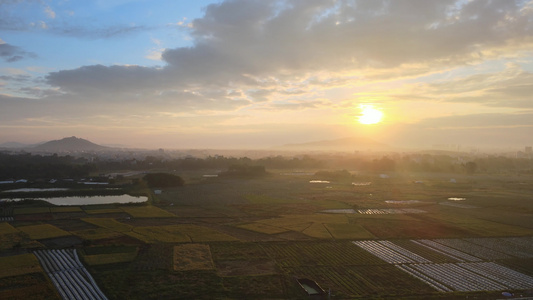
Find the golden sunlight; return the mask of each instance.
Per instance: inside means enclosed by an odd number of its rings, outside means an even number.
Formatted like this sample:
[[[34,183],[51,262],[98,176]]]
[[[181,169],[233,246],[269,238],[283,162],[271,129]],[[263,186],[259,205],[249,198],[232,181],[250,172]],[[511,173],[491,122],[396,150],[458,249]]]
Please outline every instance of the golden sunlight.
[[[363,105],[365,106],[361,106],[361,114],[358,119],[359,123],[364,124],[374,124],[378,123],[382,120],[383,114],[381,111],[369,105]]]

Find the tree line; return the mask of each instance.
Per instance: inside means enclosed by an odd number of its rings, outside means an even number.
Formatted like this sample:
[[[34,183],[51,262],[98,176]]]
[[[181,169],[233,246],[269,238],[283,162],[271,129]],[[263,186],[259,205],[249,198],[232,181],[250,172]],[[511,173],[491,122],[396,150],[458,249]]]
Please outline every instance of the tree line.
[[[99,174],[119,170],[200,170],[204,169],[217,170],[228,176],[247,175],[261,175],[267,170],[310,170],[341,169],[374,172],[435,172],[458,173],[499,173],[503,172],[520,173],[533,173],[533,159],[501,156],[459,156],[436,154],[391,154],[372,157],[353,154],[335,154],[305,155],[292,157],[274,156],[256,159],[241,157],[210,156],[205,158],[185,157],[172,159],[154,156],[147,156],[143,159],[116,159],[110,160],[97,157],[92,159],[71,156],[47,155],[33,155],[28,153],[18,154],[0,153],[0,181],[4,180],[29,179],[27,180],[46,179],[84,178],[92,174]]]

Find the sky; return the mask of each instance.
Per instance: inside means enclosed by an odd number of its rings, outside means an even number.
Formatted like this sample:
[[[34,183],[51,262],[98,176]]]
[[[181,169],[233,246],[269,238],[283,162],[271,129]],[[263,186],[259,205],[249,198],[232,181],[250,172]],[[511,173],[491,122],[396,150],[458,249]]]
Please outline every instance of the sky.
[[[152,0],[0,0],[0,143],[10,142],[33,143],[75,136],[100,144],[145,148],[258,148],[358,136],[400,147],[434,147],[438,145],[460,145],[464,147],[523,147],[533,144],[533,0],[228,0],[224,1]],[[381,117],[369,122],[368,111],[378,112]]]

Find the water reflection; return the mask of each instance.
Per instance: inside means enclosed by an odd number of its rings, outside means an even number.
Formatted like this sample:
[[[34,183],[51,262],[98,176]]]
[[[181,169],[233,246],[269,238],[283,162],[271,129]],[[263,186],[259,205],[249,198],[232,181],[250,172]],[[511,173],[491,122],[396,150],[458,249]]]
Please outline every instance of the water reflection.
[[[120,204],[129,203],[139,203],[144,202],[149,199],[145,196],[136,197],[124,194],[124,195],[93,196],[81,197],[60,197],[44,198],[42,197],[33,199],[38,200],[43,200],[55,205],[88,205],[101,204],[122,203]],[[2,201],[16,201],[25,200],[22,198],[16,198],[12,199],[2,199]]]

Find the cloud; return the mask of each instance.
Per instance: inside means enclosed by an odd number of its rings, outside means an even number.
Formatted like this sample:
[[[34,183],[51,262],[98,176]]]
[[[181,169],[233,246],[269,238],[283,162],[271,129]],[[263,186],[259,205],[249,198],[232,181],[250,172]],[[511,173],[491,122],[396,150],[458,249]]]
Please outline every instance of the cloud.
[[[531,21],[533,10],[525,9],[522,1],[386,0],[337,1],[331,0],[294,1],[230,0],[206,6],[204,16],[190,21],[190,26],[178,30],[188,30],[193,46],[163,50],[161,56],[164,66],[160,67],[91,65],[69,70],[54,71],[46,76],[47,83],[63,92],[85,98],[106,99],[113,101],[166,101],[187,109],[207,109],[212,105],[218,108],[236,109],[247,103],[271,101],[283,91],[296,91],[313,93],[318,89],[354,86],[360,83],[421,76],[492,59],[512,57],[533,47],[533,28]],[[115,29],[89,30],[82,28],[63,29],[63,34],[76,36],[111,37],[147,29],[141,26],[119,27]],[[528,84],[502,85],[486,87],[483,92],[494,97],[516,94],[515,106],[526,103],[521,97],[530,91]],[[193,97],[188,94],[205,95],[205,90],[216,91],[226,95],[232,91],[239,91],[245,99],[224,96],[219,98]],[[424,86],[429,92],[444,89],[433,86]],[[291,107],[307,107],[300,103]],[[292,95],[284,93],[285,100]],[[463,99],[473,96],[464,94]]]
[[[465,77],[458,78],[445,82],[428,84],[428,93],[432,94],[446,101],[466,103],[480,103],[489,106],[497,107],[526,108],[533,109],[533,103],[530,96],[533,95],[533,74],[523,70],[517,66],[511,63],[504,71],[472,75]]]
[[[387,129],[385,134],[382,137],[386,142],[397,145],[407,145],[428,146],[440,144],[452,144],[466,146],[487,146],[503,148],[507,147],[516,146],[522,147],[531,143],[531,132],[533,132],[533,112],[511,113],[491,113],[469,114],[449,116],[433,118],[428,118],[416,124],[396,124]]]
[[[55,10],[54,12],[51,7],[47,6],[46,6],[44,10],[45,13],[49,18],[54,19],[56,16]]]
[[[5,42],[0,39],[0,58],[1,58],[6,62],[10,63],[25,59],[26,58],[33,58],[37,57],[36,54],[29,52],[23,50],[19,47],[11,45]]]
[[[79,38],[102,39],[116,38],[134,34],[140,32],[146,31],[150,29],[150,28],[140,25],[112,25],[104,27],[93,27],[81,26],[67,25],[60,27],[56,27],[52,28],[53,32],[62,35],[75,37]]]

